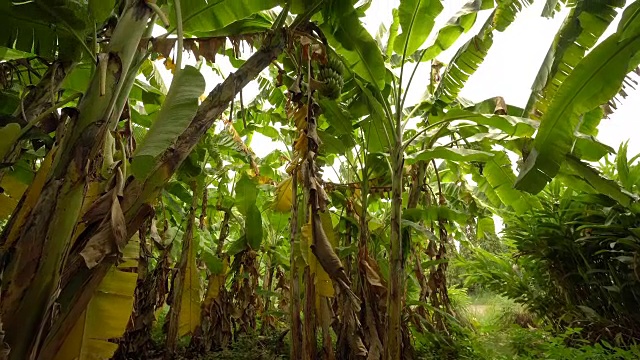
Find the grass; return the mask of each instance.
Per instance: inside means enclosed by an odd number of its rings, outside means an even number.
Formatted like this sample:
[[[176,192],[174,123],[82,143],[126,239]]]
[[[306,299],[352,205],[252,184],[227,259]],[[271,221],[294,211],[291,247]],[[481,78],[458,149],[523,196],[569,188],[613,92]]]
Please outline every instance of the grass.
[[[640,347],[633,347],[626,349],[617,348],[607,343],[593,344],[580,340],[580,329],[567,329],[565,333],[555,334],[539,322],[522,306],[504,297],[486,292],[472,295],[467,301],[458,301],[466,305],[459,308],[459,314],[467,317],[468,321],[476,329],[472,333],[470,341],[474,356],[478,359],[567,359],[575,360],[626,359],[640,359]],[[569,339],[581,346],[570,347],[566,345]]]
[[[504,297],[488,292],[481,292],[469,297],[467,301],[458,300],[458,304],[465,304],[456,306],[458,315],[466,318],[468,323],[476,330],[471,333],[471,341],[477,357],[488,359],[510,359],[515,357],[517,352],[512,343],[512,335],[516,328],[521,328],[517,323],[525,323],[527,327],[526,331],[534,331],[532,318],[523,307]],[[528,321],[523,322],[522,319],[527,319]]]

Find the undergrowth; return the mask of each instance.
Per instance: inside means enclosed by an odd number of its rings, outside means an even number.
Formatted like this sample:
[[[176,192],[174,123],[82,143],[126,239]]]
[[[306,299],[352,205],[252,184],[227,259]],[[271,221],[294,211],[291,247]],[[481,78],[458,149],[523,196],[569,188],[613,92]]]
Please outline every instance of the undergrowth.
[[[593,344],[581,338],[581,328],[569,328],[561,333],[554,333],[550,327],[546,326],[521,305],[505,297],[488,292],[482,292],[469,296],[464,288],[452,288],[450,292],[451,301],[455,309],[456,317],[449,320],[447,333],[428,332],[414,335],[413,352],[413,360],[454,359],[485,360],[531,360],[536,359],[571,360],[640,359],[640,346],[617,347],[605,341]],[[283,331],[275,331],[266,335],[252,334],[239,335],[231,347],[223,350],[195,356],[183,352],[175,360],[282,360],[289,359],[289,349],[288,338]],[[164,322],[165,312],[159,312],[158,320],[152,334],[152,338],[160,347],[165,338],[160,325]],[[184,351],[186,347],[185,338],[181,342],[179,347]]]
[[[213,352],[195,357],[181,357],[176,360],[188,359],[201,360],[284,360],[289,359],[289,346],[283,341],[285,337],[279,332],[274,332],[263,336],[256,334],[247,334],[239,336],[231,347],[221,351]]]
[[[581,338],[581,329],[569,328],[561,333],[554,333],[551,328],[544,325],[522,306],[504,297],[490,293],[481,293],[463,300],[465,293],[455,293],[458,317],[466,317],[465,322],[471,324],[471,328],[460,328],[456,325],[452,326],[453,331],[458,333],[457,342],[446,342],[448,348],[434,338],[419,343],[417,358],[422,360],[455,358],[460,359],[498,360],[515,359],[554,359],[589,360],[612,359],[640,359],[640,346],[617,347],[605,341],[593,344]]]

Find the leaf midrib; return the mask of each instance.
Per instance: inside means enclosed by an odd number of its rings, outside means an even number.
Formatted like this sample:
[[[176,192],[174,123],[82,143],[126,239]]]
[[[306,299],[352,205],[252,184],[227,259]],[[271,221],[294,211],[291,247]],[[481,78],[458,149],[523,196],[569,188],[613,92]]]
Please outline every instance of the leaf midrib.
[[[561,108],[562,110],[558,112],[558,116],[555,116],[555,119],[552,119],[552,129],[556,127],[560,121],[564,113],[569,109],[568,104],[572,104],[576,98],[583,90],[602,70],[606,66],[616,57],[630,45],[639,40],[635,37],[633,40],[628,42],[623,46],[618,48],[616,52],[610,54],[606,61],[599,66],[596,71],[586,78],[584,82],[579,86],[578,91],[574,92],[570,97],[570,101],[563,102],[564,106]],[[553,133],[552,131],[548,131],[548,134],[544,134],[544,135],[540,141],[540,143],[546,143],[548,139]],[[571,80],[570,77],[576,73],[574,69],[569,76],[566,81]],[[536,138],[536,143],[538,143],[538,135]],[[544,121],[544,119],[541,122],[541,126]]]

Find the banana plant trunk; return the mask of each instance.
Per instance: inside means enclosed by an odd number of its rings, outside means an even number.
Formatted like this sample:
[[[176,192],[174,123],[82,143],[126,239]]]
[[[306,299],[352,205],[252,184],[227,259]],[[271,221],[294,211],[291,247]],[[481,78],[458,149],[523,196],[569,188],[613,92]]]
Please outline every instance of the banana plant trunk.
[[[78,221],[83,203],[86,182],[100,165],[97,155],[108,129],[115,103],[151,15],[151,11],[144,1],[133,1],[125,8],[113,33],[106,56],[101,59],[106,72],[96,72],[87,91],[78,106],[78,114],[70,120],[53,162],[53,166],[37,201],[31,208],[22,201],[12,215],[21,220],[12,222],[10,227],[6,228],[0,241],[4,247],[9,247],[13,253],[5,271],[6,281],[3,285],[1,313],[7,333],[7,341],[12,349],[9,359],[14,360],[31,359],[37,357],[39,338],[44,335],[43,329],[53,315],[55,296],[59,284],[61,268],[71,246],[72,235]]]
[[[262,322],[260,331],[262,335],[266,334],[267,332],[275,329],[275,325],[272,319],[274,318],[270,315],[271,299],[271,294],[273,278],[275,270],[275,266],[272,261],[271,257],[267,257],[265,267],[265,272],[263,282],[263,288],[266,289],[265,295],[263,297],[264,310],[262,316]]]
[[[299,274],[295,254],[293,250],[296,245],[295,240],[298,234],[298,219],[299,215],[298,190],[298,184],[297,167],[292,173],[292,204],[290,230],[290,261],[290,295],[291,301],[290,306],[291,328],[291,344],[290,359],[302,359],[302,341],[300,309],[300,287]]]
[[[366,160],[364,163],[361,192],[361,212],[359,220],[359,226],[358,251],[356,263],[357,265],[357,270],[356,274],[362,301],[360,316],[363,329],[363,338],[367,340],[367,347],[364,353],[360,351],[357,341],[350,340],[351,354],[353,359],[366,354],[368,360],[380,360],[384,355],[384,321],[386,314],[380,311],[381,307],[380,301],[376,297],[367,276],[367,268],[369,265],[369,257],[368,246],[370,239],[368,212],[367,211],[369,202],[370,184],[369,172]],[[352,335],[356,330],[352,323],[347,325],[352,327],[346,327],[350,331],[347,335],[351,339],[356,337]]]
[[[178,266],[173,281],[171,292],[173,296],[168,316],[168,328],[166,340],[165,359],[168,360],[174,358],[179,338],[180,317],[181,315],[183,295],[185,288],[191,283],[187,277],[188,268],[192,265],[188,262],[194,259],[190,256],[194,250],[194,245],[193,241],[195,224],[195,214],[198,203],[198,191],[195,179],[191,187],[193,196],[191,207],[189,210],[187,226],[182,241],[182,250]],[[198,274],[189,274],[193,276]]]
[[[391,155],[392,175],[392,198],[391,221],[391,230],[390,243],[391,247],[389,279],[388,308],[387,333],[386,356],[386,360],[394,360],[401,359],[402,347],[401,319],[404,272],[402,258],[402,237],[401,233],[403,174],[403,153],[401,141],[398,141],[399,136],[397,136],[395,145]],[[401,128],[398,126],[398,132]]]
[[[149,272],[149,261],[153,244],[149,244],[149,229],[151,226],[151,220],[143,225],[139,231],[140,245],[138,265],[138,276],[134,296],[134,305],[130,320],[128,324],[125,332],[112,359],[117,360],[125,360],[134,356],[147,356],[148,349],[151,341],[151,328],[155,318],[157,291],[156,285],[157,281],[157,270]],[[162,267],[162,262],[158,260],[158,267]]]
[[[315,281],[314,274],[312,274],[309,266],[306,266],[304,270],[305,295],[304,318],[303,334],[302,359],[305,360],[312,360],[316,359],[317,349],[316,318],[315,309],[316,295],[315,290]]]
[[[80,234],[74,247],[82,249],[88,242],[101,240],[108,244],[115,244],[119,247],[124,247],[132,235],[152,213],[151,203],[156,199],[162,189],[199,141],[229,105],[236,94],[282,53],[285,45],[283,29],[279,29],[266,38],[261,49],[255,53],[235,72],[227,77],[223,82],[213,89],[202,103],[188,128],[178,137],[173,146],[168,148],[159,156],[153,171],[146,179],[134,179],[127,184],[124,190],[121,203],[126,225],[127,235],[121,239],[115,239],[110,228],[100,227],[101,219],[89,219],[86,225],[87,230]],[[51,323],[41,351],[42,359],[48,359],[47,354],[55,354],[63,340],[87,305],[93,293],[115,261],[115,256],[105,256],[94,268],[88,269],[79,252],[73,252],[69,256],[64,269],[59,299],[59,314]]]
[[[224,309],[227,309],[228,298],[225,294],[226,267],[224,266],[221,274],[210,273],[208,276],[205,296],[201,305],[201,318],[200,323],[195,330],[190,343],[190,348],[195,351],[208,352],[213,348],[226,348],[231,332],[230,322]],[[220,228],[217,244],[216,253],[219,259],[226,263],[226,257],[223,253],[223,248],[230,231],[229,224],[231,218],[231,214],[230,210],[224,210],[223,219]],[[206,198],[206,190],[205,188],[202,210],[204,214],[206,210],[205,200]],[[201,221],[200,226],[204,226],[204,221]]]

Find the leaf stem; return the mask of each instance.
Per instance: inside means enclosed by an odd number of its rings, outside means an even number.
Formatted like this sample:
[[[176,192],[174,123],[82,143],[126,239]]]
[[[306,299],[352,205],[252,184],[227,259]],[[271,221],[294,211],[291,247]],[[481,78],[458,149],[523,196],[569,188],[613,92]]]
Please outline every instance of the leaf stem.
[[[174,0],[174,4],[175,8],[177,25],[177,36],[176,63],[176,67],[178,72],[181,70],[183,53],[183,49],[184,49],[183,45],[184,37],[182,17],[181,9],[180,0]]]
[[[447,120],[441,121],[427,126],[423,129],[418,132],[408,140],[402,145],[403,149],[405,149],[418,137],[437,125],[445,125],[456,119],[451,119]]]
[[[32,127],[36,125],[50,114],[60,107],[80,97],[83,93],[76,93],[57,103],[56,103],[49,108],[44,111],[39,115],[31,120],[26,126],[22,128],[19,138],[20,137],[24,136]]]
[[[413,79],[425,53],[426,53],[426,50],[423,50],[410,76],[409,81],[407,85],[407,87],[402,97],[401,103],[400,104],[400,108],[403,109],[405,104],[407,95],[409,91],[408,91],[412,83]],[[408,116],[402,126],[403,130],[409,119],[409,117]],[[403,66],[404,68],[404,63]]]
[[[160,19],[165,27],[166,28],[170,27],[170,22],[166,16],[160,8],[155,2],[154,0],[146,0],[145,2],[147,6],[149,6]],[[168,31],[167,34],[169,33]]]

